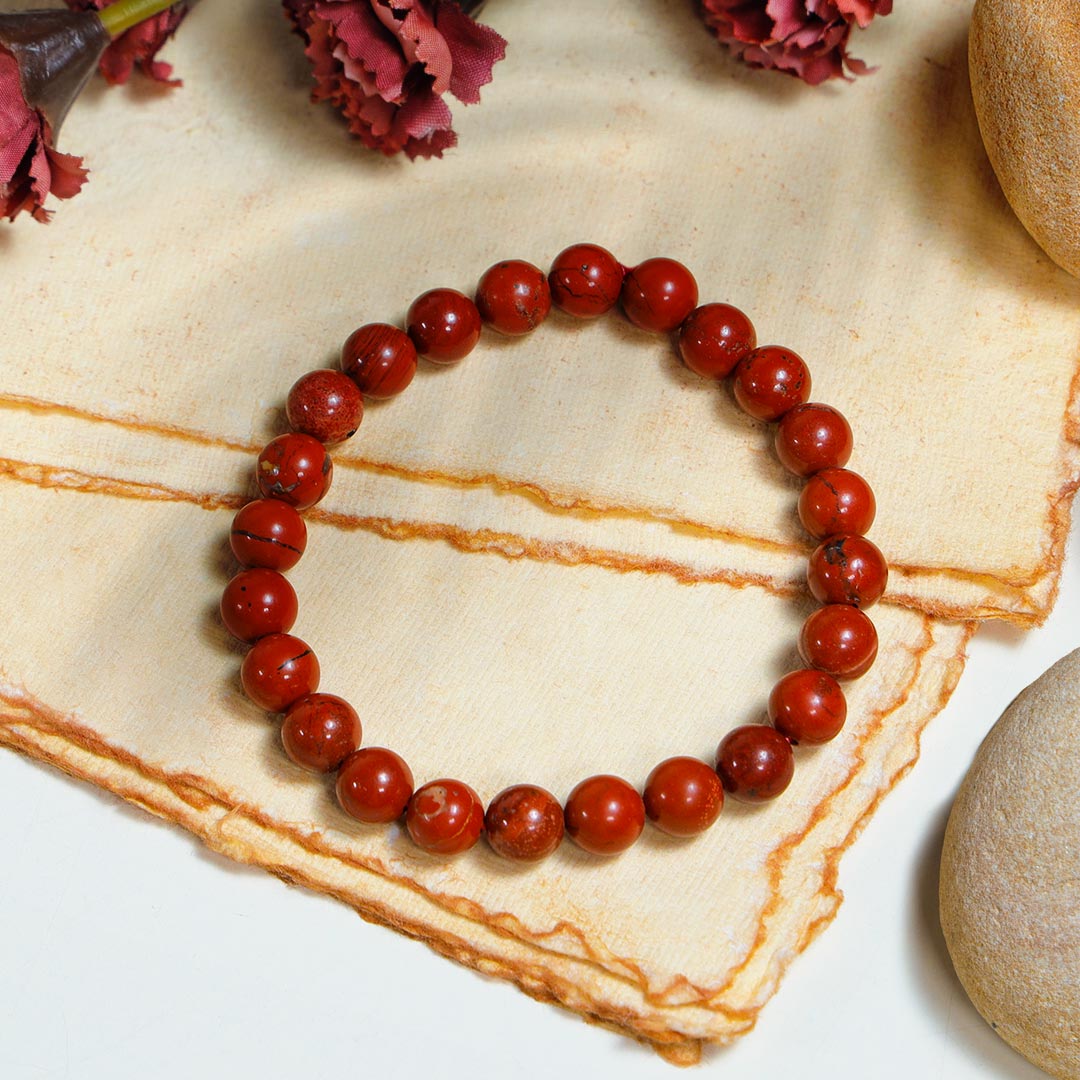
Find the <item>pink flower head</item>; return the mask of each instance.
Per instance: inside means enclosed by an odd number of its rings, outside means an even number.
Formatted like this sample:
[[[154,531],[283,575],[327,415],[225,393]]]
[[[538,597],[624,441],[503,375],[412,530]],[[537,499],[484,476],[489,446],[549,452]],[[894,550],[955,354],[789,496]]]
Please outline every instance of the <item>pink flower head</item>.
[[[505,56],[506,41],[493,30],[474,21],[455,0],[317,0],[284,0],[285,9],[297,33],[304,39],[315,78],[312,101],[329,101],[343,111],[350,131],[368,146],[389,155],[404,151],[410,158],[440,156],[444,150],[457,144],[457,134],[451,129],[452,115],[443,95],[449,92],[466,105],[480,101],[480,88],[491,80],[493,65]]]
[[[181,80],[172,78],[172,65],[156,59],[158,53],[176,31],[188,13],[188,3],[178,3],[173,7],[149,18],[121,34],[109,45],[101,59],[99,67],[101,73],[110,85],[121,85],[127,82],[136,66],[150,79],[172,86],[182,85]],[[113,4],[117,0],[64,0],[70,9],[79,11],[100,10]]]
[[[96,16],[53,10],[0,14],[0,216],[13,220],[24,210],[43,223],[51,216],[42,204],[50,193],[64,200],[78,194],[87,176],[80,157],[59,153],[52,143],[70,105],[92,73],[110,39]]]
[[[892,0],[698,0],[702,16],[717,38],[739,58],[753,66],[776,69],[798,76],[813,86],[831,78],[863,74],[870,70],[864,62],[848,55],[847,44],[853,26],[866,27],[875,15],[888,15],[892,9]]]
[[[81,158],[61,153],[53,148],[51,127],[40,112],[27,104],[21,91],[17,61],[0,46],[0,215],[12,220],[22,211],[27,211],[40,222],[48,221],[51,213],[43,208],[44,199],[51,193],[63,200],[78,193],[87,175]]]

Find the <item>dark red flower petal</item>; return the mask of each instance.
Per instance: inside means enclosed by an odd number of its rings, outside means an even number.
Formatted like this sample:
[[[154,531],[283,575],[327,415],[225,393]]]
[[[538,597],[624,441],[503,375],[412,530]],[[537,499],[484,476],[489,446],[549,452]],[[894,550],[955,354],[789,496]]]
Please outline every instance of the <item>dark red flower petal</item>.
[[[38,221],[47,222],[52,214],[43,207],[44,199],[51,193],[62,199],[70,198],[80,190],[87,176],[81,158],[59,152],[52,147],[52,131],[40,111],[28,105],[23,95],[17,60],[0,46],[0,215],[13,221],[21,212],[28,212]]]
[[[865,27],[875,15],[888,15],[892,9],[892,0],[698,0],[699,11],[711,31],[736,56],[752,66],[777,69],[797,76],[814,85],[831,78],[849,78],[872,70],[863,62],[849,55],[847,48],[853,26]]]
[[[455,2],[439,3],[436,14],[436,27],[445,37],[453,62],[449,85],[451,93],[466,105],[480,102],[480,88],[491,81],[493,65],[505,57],[507,42],[496,32],[470,18]]]
[[[182,86],[181,80],[170,78],[173,70],[171,65],[156,59],[157,55],[184,20],[189,10],[187,3],[178,3],[171,8],[148,19],[123,33],[108,46],[100,62],[100,72],[111,86],[127,83],[136,65],[144,75],[155,81],[171,86]],[[70,9],[79,11],[100,10],[111,5],[117,0],[64,0]]]
[[[475,22],[452,0],[282,0],[295,31],[304,39],[315,82],[311,100],[330,102],[342,111],[351,133],[372,148],[389,155],[403,152],[411,158],[437,156],[457,142],[445,94],[450,93],[466,104],[478,102],[480,87],[491,80],[493,65],[505,56],[506,42],[492,30]]]

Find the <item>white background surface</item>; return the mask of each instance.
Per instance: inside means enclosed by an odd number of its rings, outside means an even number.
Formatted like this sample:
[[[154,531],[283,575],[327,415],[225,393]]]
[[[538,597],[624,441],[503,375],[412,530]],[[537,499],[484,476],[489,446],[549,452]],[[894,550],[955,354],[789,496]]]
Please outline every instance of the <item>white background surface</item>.
[[[349,908],[215,856],[192,837],[84,783],[0,749],[0,1076],[1,1080],[235,1077],[418,1076],[437,1068],[440,1080],[508,1075],[520,1078],[619,1074],[620,1078],[673,1077],[678,1073],[649,1050],[440,958],[422,945],[360,920]],[[949,963],[936,915],[937,864],[948,807],[983,734],[1015,695],[1050,664],[1080,643],[1080,568],[1074,555],[1066,564],[1060,599],[1046,627],[1026,634],[998,626],[984,627],[971,644],[968,668],[948,709],[927,729],[921,761],[886,801],[841,865],[840,884],[847,897],[835,921],[795,964],[753,1032],[731,1048],[708,1051],[697,1075],[926,1080],[1032,1080],[1045,1075],[1019,1057],[986,1026],[965,997]]]

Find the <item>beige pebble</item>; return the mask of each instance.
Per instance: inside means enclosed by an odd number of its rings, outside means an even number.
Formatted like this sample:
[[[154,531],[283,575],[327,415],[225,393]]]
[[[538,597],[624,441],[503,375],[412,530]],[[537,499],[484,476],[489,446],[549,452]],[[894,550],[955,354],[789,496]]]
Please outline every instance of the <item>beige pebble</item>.
[[[1080,1079],[1080,653],[1079,649],[1055,664],[1013,702],[983,742],[957,796],[947,827],[941,865],[940,908],[942,925],[957,974],[980,1013],[1015,1049],[1055,1077]]]
[[[1080,4],[1075,0],[976,0],[969,39],[969,61],[973,97],[985,148],[1004,192],[1019,219],[1047,254],[1069,272],[1080,276]]]

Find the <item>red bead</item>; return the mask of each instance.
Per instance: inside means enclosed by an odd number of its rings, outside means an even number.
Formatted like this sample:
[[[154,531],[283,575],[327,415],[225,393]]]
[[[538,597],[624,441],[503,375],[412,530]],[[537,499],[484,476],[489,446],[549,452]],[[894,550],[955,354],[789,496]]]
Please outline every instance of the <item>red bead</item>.
[[[553,302],[564,312],[579,318],[592,318],[605,314],[617,303],[623,282],[624,269],[615,257],[604,248],[590,244],[577,244],[563,250],[553,262],[548,279]]]
[[[512,861],[535,862],[547,857],[559,846],[564,834],[563,809],[552,794],[541,788],[530,785],[516,785],[503,790],[490,802],[485,818],[485,829],[489,844],[498,854]]]
[[[879,549],[864,537],[854,534],[841,534],[826,539],[810,556],[807,577],[811,594],[822,604],[847,604],[864,608],[872,606],[884,593],[888,577],[887,563]]]
[[[798,476],[807,477],[825,468],[844,466],[850,457],[853,445],[852,429],[842,414],[828,405],[809,403],[791,408],[780,421],[775,436],[775,447],[778,458],[787,469]]]
[[[565,815],[565,830],[577,844],[591,853],[605,855],[616,854],[630,848],[644,828],[645,812],[642,798],[634,788],[621,778],[610,775],[596,775],[583,780],[574,788],[566,802]]]
[[[413,841],[424,850],[434,854],[453,855],[466,851],[476,843],[482,831],[484,822],[484,808],[475,791],[464,783],[450,779],[440,779],[424,785],[413,794],[406,811],[406,826]]]
[[[286,413],[289,424],[296,431],[309,435],[323,443],[336,443],[351,437],[360,425],[363,415],[363,399],[355,383],[342,372],[329,369],[321,369],[307,373],[294,383],[287,396]]]
[[[417,368],[417,353],[412,341],[403,330],[388,324],[375,323],[362,326],[353,332],[343,345],[340,361],[341,369],[356,385],[362,394],[377,400],[390,398],[400,393],[411,383]]]
[[[646,815],[660,830],[671,835],[682,837],[697,835],[710,827],[718,817],[723,807],[724,797],[723,787],[716,772],[704,762],[692,757],[673,757],[658,764],[648,776],[643,794]]]
[[[775,421],[795,406],[805,403],[809,397],[811,386],[810,374],[803,360],[791,350],[776,346],[763,346],[752,351],[740,361],[734,370],[733,387],[736,400],[743,410],[757,420]]]
[[[870,487],[862,477],[851,471],[839,468],[827,468],[808,479],[800,496],[798,507],[800,519],[808,532],[818,540],[840,533],[864,534],[868,532],[876,516],[876,500]]]
[[[413,775],[405,761],[393,751],[377,747],[368,747],[356,751],[347,757],[341,766],[336,785],[336,792],[340,804],[346,812],[356,819],[368,824],[385,824],[395,821],[402,816],[413,793]]]
[[[292,433],[277,437],[268,444],[259,455],[256,468],[256,480],[262,496],[278,499],[302,510],[314,505],[324,496],[332,480],[332,461],[321,442],[306,434]]]
[[[620,299],[627,318],[638,327],[651,332],[664,333],[673,331],[686,319],[697,305],[698,295],[697,283],[690,271],[682,263],[666,258],[653,258],[643,262],[628,271],[623,282]]]
[[[694,309],[679,330],[678,346],[681,357],[687,368],[703,378],[719,381],[726,377],[747,354],[756,347],[757,340],[755,328],[746,315],[736,307],[722,303],[710,303]]]
[[[254,644],[242,663],[241,678],[244,690],[253,702],[270,712],[282,712],[298,699],[315,691],[319,685],[320,671],[318,660],[312,650],[301,640],[288,634],[278,633],[261,638]]]
[[[847,604],[828,604],[813,612],[806,620],[800,632],[799,652],[806,663],[839,679],[850,679],[860,677],[872,666],[878,652],[878,637],[873,623],[864,612]]]
[[[453,289],[441,288],[426,292],[413,301],[407,312],[406,323],[407,332],[417,351],[432,362],[446,364],[457,362],[469,353],[477,343],[481,330],[481,318],[475,303],[465,295]]]
[[[230,534],[230,546],[237,560],[244,566],[256,566],[281,571],[290,569],[299,561],[306,547],[307,531],[303,519],[294,508],[278,499],[271,498],[254,500],[246,504],[234,517]]]
[[[541,270],[528,262],[511,260],[494,264],[483,274],[478,285],[475,301],[482,320],[501,333],[511,336],[528,334],[544,321],[550,312],[552,301],[547,279]]]
[[[298,765],[316,772],[324,773],[333,771],[359,746],[362,735],[361,723],[354,709],[340,697],[323,693],[313,693],[296,700],[286,711],[281,732],[284,749],[291,760]]]
[[[784,736],[770,726],[751,724],[734,728],[719,744],[716,768],[726,792],[737,800],[750,803],[760,803],[779,796],[788,786],[794,774],[794,758],[790,744]]]
[[[828,742],[840,732],[846,719],[847,709],[843,692],[834,678],[822,671],[803,669],[786,674],[773,688],[768,701],[768,715],[776,730],[794,744],[803,743],[813,745]]]
[[[298,611],[297,595],[286,578],[276,571],[264,568],[253,568],[241,572],[231,579],[224,590],[220,605],[221,619],[227,630],[240,640],[250,642],[267,635],[287,632],[294,624]]]

